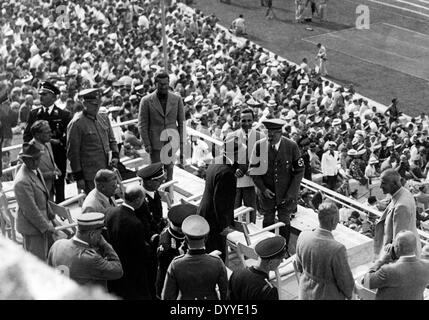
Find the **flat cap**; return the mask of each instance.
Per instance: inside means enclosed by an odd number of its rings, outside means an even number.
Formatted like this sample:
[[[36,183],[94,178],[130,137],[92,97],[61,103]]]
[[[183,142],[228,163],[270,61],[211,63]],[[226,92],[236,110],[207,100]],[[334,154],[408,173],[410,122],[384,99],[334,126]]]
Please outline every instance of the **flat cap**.
[[[100,90],[97,88],[91,88],[82,90],[78,93],[78,97],[81,99],[86,100],[98,100],[100,97]]]
[[[151,164],[139,170],[138,169],[137,176],[145,180],[155,180],[161,178],[164,174],[164,170],[163,165],[160,161],[156,163]]]
[[[39,93],[47,92],[56,95],[60,94],[60,90],[54,85],[51,83],[47,81],[43,81],[45,82],[42,82],[39,89]]]
[[[349,149],[347,153],[348,155],[352,156],[356,156],[358,154],[356,150],[354,149]]]
[[[192,204],[180,204],[172,207],[170,209],[168,213],[168,218],[172,224],[178,227],[181,227],[183,222],[187,217],[192,215],[196,215],[198,207]]]
[[[284,125],[286,125],[286,123],[284,120],[278,119],[267,119],[262,122],[267,129],[270,130],[281,130]]]
[[[275,236],[263,240],[257,243],[255,247],[255,251],[258,255],[260,257],[264,259],[272,258],[284,254],[286,250],[286,240],[284,237],[280,236]]]
[[[208,223],[205,218],[199,215],[191,215],[184,219],[184,220],[182,224],[182,232],[187,236],[192,239],[200,239],[207,235],[210,231],[210,227]]]
[[[31,158],[35,159],[41,156],[44,152],[44,151],[39,148],[32,142],[24,142],[22,146],[22,149],[18,156],[21,158]]]
[[[77,219],[78,226],[79,230],[83,231],[88,230],[94,230],[103,228],[105,225],[105,216],[103,213],[95,212],[88,212],[90,213],[85,213],[80,215]]]

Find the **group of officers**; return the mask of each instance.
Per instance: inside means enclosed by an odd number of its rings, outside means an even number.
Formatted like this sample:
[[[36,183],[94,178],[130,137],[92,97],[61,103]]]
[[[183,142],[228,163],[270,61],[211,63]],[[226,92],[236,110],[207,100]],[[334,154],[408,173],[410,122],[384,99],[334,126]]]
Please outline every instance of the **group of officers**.
[[[264,240],[254,249],[260,257],[260,267],[236,274],[230,284],[232,288],[231,297],[259,299],[278,297],[277,290],[268,282],[268,273],[280,264],[287,252],[290,229],[290,213],[296,210],[296,197],[304,169],[298,148],[294,142],[282,136],[283,121],[278,119],[264,121],[269,136],[262,143],[254,141],[255,146],[251,146],[247,140],[243,143],[256,154],[247,153],[245,165],[237,166],[236,157],[224,165],[212,164],[208,171],[205,191],[199,208],[189,204],[185,204],[172,207],[168,214],[168,227],[161,222],[162,214],[154,212],[153,207],[162,208],[159,194],[157,198],[158,205],[149,206],[148,193],[156,193],[156,189],[165,178],[164,170],[170,171],[172,167],[155,161],[137,173],[143,180],[143,186],[128,186],[123,194],[124,202],[120,207],[115,205],[111,193],[116,187],[116,183],[111,187],[102,187],[104,171],[115,168],[119,161],[119,150],[107,115],[99,112],[100,102],[100,89],[83,89],[78,95],[84,110],[70,119],[68,112],[57,108],[54,103],[59,90],[51,83],[43,82],[39,90],[42,107],[31,111],[23,147],[19,156],[23,163],[15,179],[14,188],[19,207],[17,229],[22,234],[25,249],[63,271],[65,266],[71,278],[82,284],[100,283],[111,292],[124,299],[214,299],[227,297],[228,279],[225,264],[225,239],[224,228],[232,226],[236,189],[236,179],[265,166],[265,172],[251,175],[260,193],[256,195],[264,212],[264,226],[274,223],[276,213],[285,226],[280,231],[281,236]],[[64,197],[64,180],[66,158],[70,161],[71,172],[79,188],[88,195],[82,207],[83,213],[77,220],[77,232],[72,238],[53,241],[59,234],[56,230],[55,218],[50,201],[60,202]],[[159,99],[164,111],[177,105],[170,106],[171,101],[181,101],[180,97],[167,91],[160,93],[163,82],[159,81],[158,90],[148,96],[152,99]],[[42,132],[46,139],[40,139],[37,145],[32,134],[42,121],[50,125]],[[52,172],[42,171],[42,157],[50,156],[55,168]],[[216,176],[222,171],[232,175],[233,185],[227,188],[221,188],[226,182],[225,175],[219,180]],[[147,98],[142,99],[140,115],[145,108],[154,113]],[[105,203],[107,208],[88,205],[90,201]],[[251,167],[249,158],[257,158],[259,162]],[[141,130],[151,130],[151,123],[146,123]],[[155,231],[149,231],[154,222],[159,228]],[[154,137],[150,137],[146,144],[154,145]],[[140,214],[142,205],[146,207],[145,214]],[[243,295],[243,286],[251,291]],[[255,279],[254,283],[248,283],[249,277]],[[84,208],[102,208],[89,211]],[[225,222],[221,229],[217,224]],[[213,253],[205,253],[205,247]],[[151,182],[157,185],[151,189]]]

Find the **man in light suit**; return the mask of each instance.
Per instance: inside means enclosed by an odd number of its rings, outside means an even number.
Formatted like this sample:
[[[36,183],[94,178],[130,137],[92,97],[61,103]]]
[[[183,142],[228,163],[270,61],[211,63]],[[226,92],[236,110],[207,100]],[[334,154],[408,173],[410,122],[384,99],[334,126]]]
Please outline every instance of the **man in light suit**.
[[[100,169],[96,174],[94,181],[95,187],[87,196],[84,201],[82,205],[82,213],[95,212],[99,212],[105,214],[108,209],[115,206],[115,202],[113,198],[115,191],[117,187],[117,177],[115,173],[107,169]]]
[[[57,177],[61,176],[61,172],[58,168],[55,162],[52,149],[50,142],[52,132],[48,121],[44,120],[37,120],[31,127],[31,134],[34,138],[32,140],[37,147],[43,151],[40,161],[39,168],[42,173],[47,188],[49,192],[49,199],[53,201],[55,192],[55,187],[54,183]]]
[[[252,127],[254,120],[254,112],[250,109],[245,109],[241,111],[240,121],[241,123],[241,128],[228,134],[226,140],[237,137],[240,144],[246,145],[246,164],[248,167],[251,153],[256,142],[262,138],[263,138],[263,134],[259,131]],[[235,202],[235,208],[239,208],[242,204],[248,207],[251,207],[255,210],[251,212],[250,217],[251,222],[255,223],[256,219],[256,196],[254,183],[247,170],[243,170],[242,168],[237,168],[235,174],[237,178],[237,186]]]
[[[139,121],[138,125],[140,134],[146,150],[150,155],[152,163],[161,162],[166,166],[167,174],[167,181],[172,180],[175,153],[180,148],[182,158],[183,135],[184,115],[183,101],[181,97],[169,91],[169,75],[165,72],[161,72],[156,75],[157,90],[154,92],[145,96],[140,102],[139,115]],[[169,147],[163,147],[170,143]]]
[[[407,230],[403,230],[398,232],[393,242],[393,245],[389,245],[384,252],[382,256],[369,271],[365,276],[363,280],[364,285],[370,289],[378,289],[376,295],[376,300],[423,300],[423,294],[426,287],[429,283],[429,261],[420,259],[416,257],[416,252],[417,240],[413,232]]]
[[[49,192],[44,181],[43,176],[38,167],[43,151],[38,148],[34,143],[25,142],[19,157],[23,162],[14,180],[14,190],[18,206],[19,206],[17,217],[17,231],[22,234],[24,242],[24,249],[30,252],[45,262],[47,258],[49,248],[52,243],[52,235],[56,232],[52,221],[55,217],[48,203],[49,197]]]
[[[299,235],[296,247],[296,266],[300,273],[299,290],[299,300],[338,300],[351,299],[354,286],[354,279],[348,263],[346,250],[345,246],[334,239],[332,232],[336,227],[339,221],[339,216],[338,209],[333,202],[325,202],[320,205],[318,210],[319,228],[313,231],[304,231]]]
[[[322,172],[328,186],[332,190],[336,190],[336,187],[338,171],[339,156],[337,151],[335,151],[337,146],[335,142],[331,141],[328,144],[328,149],[322,156],[321,166]]]
[[[417,257],[420,257],[421,249],[420,238],[416,226],[416,208],[415,201],[412,194],[406,189],[402,185],[400,181],[401,177],[397,171],[393,169],[386,169],[381,175],[381,182],[380,187],[385,194],[390,194],[392,198],[379,221],[377,223],[375,228],[374,243],[374,252],[377,256],[383,247],[391,243],[400,230],[408,230],[413,232],[416,237],[417,244],[416,253]]]

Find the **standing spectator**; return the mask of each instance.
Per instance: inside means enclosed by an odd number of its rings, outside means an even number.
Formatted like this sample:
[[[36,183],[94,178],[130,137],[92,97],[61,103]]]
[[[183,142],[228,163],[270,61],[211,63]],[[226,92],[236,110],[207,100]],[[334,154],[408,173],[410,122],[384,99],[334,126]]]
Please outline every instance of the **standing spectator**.
[[[326,21],[327,19],[327,4],[328,0],[317,0],[319,1],[318,6],[320,21]]]
[[[159,237],[159,245],[157,249],[157,258],[158,264],[156,278],[156,295],[160,300],[167,270],[171,262],[174,258],[187,252],[187,245],[185,240],[185,236],[182,231],[182,223],[188,216],[197,214],[197,207],[191,204],[179,204],[181,205],[176,205],[171,208],[168,213],[169,226],[162,231]]]
[[[334,239],[332,232],[336,227],[339,221],[339,216],[338,209],[333,202],[323,202],[318,209],[319,228],[314,231],[302,231],[298,238],[296,249],[296,264],[297,268],[300,273],[299,288],[299,300],[338,300],[351,299],[354,286],[354,279],[347,260],[347,254],[345,246]]]
[[[322,156],[321,166],[322,172],[328,186],[332,190],[336,189],[338,170],[339,162],[339,156],[337,151],[335,150],[337,146],[335,142],[331,141],[328,144],[328,149]]]
[[[408,230],[414,233],[417,243],[417,247],[416,251],[417,257],[420,257],[421,248],[419,235],[416,226],[416,205],[412,194],[401,185],[401,178],[398,172],[393,169],[386,169],[381,175],[381,182],[380,187],[385,194],[390,194],[392,199],[375,227],[374,244],[374,252],[377,256],[387,244],[391,244],[396,235],[402,230]]]
[[[251,175],[257,188],[258,203],[260,213],[264,216],[263,227],[267,227],[275,222],[276,211],[279,222],[285,223],[285,226],[280,228],[280,233],[289,243],[290,229],[290,214],[296,211],[298,194],[302,178],[304,174],[304,162],[301,156],[297,144],[291,140],[282,136],[282,129],[285,124],[285,121],[276,119],[262,121],[268,131],[268,137],[264,139],[259,140],[255,145],[250,163]],[[258,159],[264,164],[265,172],[258,172],[254,170]]]
[[[71,118],[70,113],[66,110],[62,110],[55,105],[55,103],[57,96],[60,92],[58,88],[49,82],[46,81],[41,84],[39,91],[42,107],[32,110],[29,115],[27,125],[25,129],[23,138],[26,142],[32,140],[31,127],[34,122],[38,120],[47,120],[51,128],[52,136],[50,141],[56,165],[61,173],[54,182],[55,194],[55,200],[58,204],[64,200],[65,176],[66,172],[66,137],[66,130]]]
[[[30,93],[25,96],[25,100],[20,107],[19,112],[19,122],[25,126],[26,127],[29,117],[31,111],[33,106],[33,97]]]
[[[229,282],[230,299],[235,301],[240,300],[278,300],[279,296],[277,288],[272,285],[269,281],[269,272],[276,270],[283,260],[287,250],[286,240],[280,236],[276,236],[274,237],[265,239],[257,243],[255,247],[255,251],[258,256],[258,261],[256,265],[235,271],[231,275]]]
[[[23,241],[24,249],[35,255],[41,260],[45,261],[47,257],[49,248],[53,241],[51,236],[56,232],[52,221],[55,217],[48,202],[49,200],[49,192],[46,187],[42,174],[39,169],[40,160],[42,155],[42,150],[37,147],[34,143],[29,143],[25,142],[19,157],[23,163],[15,177],[14,184],[14,191],[19,208],[17,216],[17,231],[23,235]]]
[[[192,215],[183,220],[182,227],[189,248],[187,253],[173,259],[167,271],[162,294],[162,300],[177,300],[180,292],[180,299],[185,300],[225,300],[227,296],[227,289],[228,285],[227,272],[224,264],[220,258],[214,255],[207,254],[205,247],[205,238],[209,234],[210,228],[209,223],[202,217],[198,215]],[[216,293],[216,286],[217,284],[220,296]]]
[[[295,22],[299,23],[303,23],[304,22],[303,18],[303,15],[305,7],[305,2],[303,2],[307,0],[295,0]]]
[[[395,237],[393,243],[388,246],[381,256],[370,269],[363,279],[363,284],[371,289],[377,289],[376,300],[423,300],[423,294],[429,282],[429,262],[424,259],[420,259],[416,256],[417,248],[421,244],[417,240],[414,233],[408,230],[401,230]]]
[[[157,90],[145,96],[140,103],[138,127],[146,152],[150,154],[151,162],[155,163],[159,162],[163,163],[167,171],[167,181],[172,180],[174,163],[174,157],[178,148],[180,148],[180,160],[183,156],[182,150],[183,144],[183,128],[185,119],[184,114],[183,102],[181,97],[169,91],[169,75],[165,72],[161,72],[156,75],[155,79],[157,86]],[[170,149],[163,147],[167,144],[170,144]]]
[[[109,291],[126,300],[130,299],[135,300],[139,299],[146,300],[152,299],[148,276],[149,276],[148,269],[150,265],[149,260],[149,245],[145,240],[145,231],[142,222],[135,216],[135,210],[140,207],[144,200],[145,191],[142,187],[138,186],[128,186],[125,191],[124,198],[124,203],[120,206],[109,209],[106,214],[106,224],[109,237],[109,241],[115,251],[118,255],[122,265],[123,271],[123,276],[119,279],[108,282]]]
[[[389,125],[398,120],[400,114],[398,108],[398,100],[399,99],[396,98],[392,99],[392,102],[386,110],[385,109],[384,115],[387,115],[389,118]]]
[[[99,114],[100,102],[99,89],[94,88],[80,91],[78,96],[82,101],[84,109],[82,113],[76,114],[68,126],[67,131],[67,156],[69,160],[73,176],[79,189],[83,189],[87,195],[95,187],[94,180],[96,173],[101,169],[105,169],[111,166],[116,166],[119,160],[119,154],[117,144],[108,118],[106,114]]]
[[[233,137],[225,142],[225,152],[220,158],[216,158],[214,163],[209,165],[206,174],[205,186],[203,196],[198,209],[198,214],[204,217],[211,226],[206,245],[208,251],[218,250],[222,253],[221,257],[225,262],[225,257],[226,233],[233,224],[234,216],[234,206],[236,194],[236,184],[237,182],[235,174],[237,169],[242,168],[237,162],[239,162],[238,155],[244,153],[244,149],[237,138]],[[230,150],[234,150],[232,160]]]
[[[70,278],[81,285],[99,285],[107,290],[107,280],[113,280],[121,278],[123,274],[122,266],[118,256],[110,244],[105,240],[101,234],[105,224],[105,218],[103,213],[93,212],[77,217],[78,229],[77,234],[71,239],[62,239],[55,242],[49,252],[48,260],[48,264],[63,271],[66,267]]]
[[[321,43],[318,43],[317,46],[319,50],[316,57],[319,61],[319,72],[321,76],[327,76],[328,74],[326,67],[327,56],[326,49]]]
[[[226,139],[228,140],[234,137],[238,137],[238,142],[246,146],[246,164],[249,165],[249,159],[255,143],[263,137],[263,134],[255,128],[251,127],[254,121],[254,112],[250,109],[244,109],[240,116],[241,128],[231,133],[229,133]],[[235,204],[235,209],[242,205],[253,208],[254,210],[251,214],[250,219],[253,224],[256,220],[256,196],[254,183],[247,170],[243,170],[237,167],[235,174],[237,178],[237,186]]]
[[[53,201],[55,192],[54,183],[57,177],[61,175],[61,173],[55,163],[52,148],[50,142],[52,133],[48,121],[44,120],[38,120],[34,122],[31,128],[31,134],[33,137],[32,141],[39,149],[43,151],[40,160],[39,169],[43,177],[47,188],[49,192],[49,199]]]

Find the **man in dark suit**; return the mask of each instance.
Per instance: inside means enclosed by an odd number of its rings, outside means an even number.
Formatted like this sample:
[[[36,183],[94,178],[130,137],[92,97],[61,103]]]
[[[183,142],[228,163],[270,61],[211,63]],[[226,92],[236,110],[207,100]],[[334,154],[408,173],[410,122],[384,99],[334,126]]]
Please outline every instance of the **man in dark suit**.
[[[123,277],[108,283],[109,291],[125,299],[142,299],[147,300],[153,298],[149,284],[148,271],[150,264],[148,252],[149,252],[149,245],[145,239],[145,232],[142,222],[135,216],[135,210],[140,207],[144,200],[144,189],[140,186],[128,186],[125,191],[124,202],[121,206],[109,209],[106,214],[106,224],[109,236],[109,240],[118,255],[122,265],[124,273]]]
[[[225,261],[225,254],[226,236],[229,230],[233,226],[234,214],[234,208],[236,193],[236,170],[240,168],[240,161],[246,168],[245,160],[239,159],[239,155],[241,156],[245,155],[245,147],[240,143],[236,137],[232,137],[225,142],[225,153],[221,156],[215,159],[214,163],[210,164],[206,172],[206,177],[204,193],[198,209],[198,214],[204,217],[211,226],[206,245],[208,251],[218,250],[222,253],[221,258]]]
[[[158,262],[156,280],[156,296],[161,299],[161,295],[167,270],[171,262],[174,258],[187,252],[187,246],[184,235],[181,228],[184,219],[191,215],[195,215],[197,212],[197,206],[190,204],[179,204],[181,205],[176,205],[171,208],[168,213],[169,226],[162,231],[159,238],[159,244],[157,250],[157,260]]]
[[[416,252],[417,240],[413,232],[407,230],[403,230],[398,233],[393,241],[393,245],[389,245],[383,253],[381,257],[364,277],[363,282],[369,289],[378,289],[376,295],[376,300],[423,300],[423,294],[426,287],[429,283],[429,261],[420,259],[416,257]]]
[[[44,181],[43,176],[39,169],[39,165],[42,152],[34,143],[30,143],[24,142],[22,151],[18,157],[24,162],[15,176],[14,185],[14,191],[19,208],[17,216],[17,231],[23,235],[24,243],[24,249],[30,252],[45,262],[47,257],[49,248],[52,243],[52,235],[56,232],[52,221],[55,217],[49,204],[49,192]]]
[[[318,209],[319,228],[313,231],[302,231],[298,238],[296,248],[296,267],[300,274],[299,287],[299,300],[338,300],[351,299],[354,286],[354,279],[348,263],[346,250],[345,246],[334,239],[332,232],[337,226],[339,219],[339,214],[338,209],[333,202],[323,202]]]
[[[258,203],[260,213],[264,215],[263,228],[273,224],[275,220],[276,210],[279,221],[285,223],[286,226],[280,228],[280,234],[284,237],[289,244],[290,230],[290,214],[296,211],[298,192],[300,188],[300,184],[304,174],[304,163],[297,145],[294,141],[282,136],[282,129],[286,122],[279,119],[272,119],[263,121],[263,122],[268,131],[268,137],[264,139],[259,140],[255,145],[250,163],[250,174],[254,181],[257,188]]]
[[[25,142],[30,141],[33,137],[31,133],[31,126],[38,120],[48,120],[52,132],[52,136],[50,141],[54,157],[55,162],[61,174],[57,178],[54,182],[55,194],[55,202],[58,203],[64,201],[64,195],[66,167],[67,156],[66,155],[66,147],[67,127],[71,119],[71,114],[66,110],[61,109],[54,104],[57,99],[57,96],[60,92],[58,88],[45,80],[41,85],[39,90],[41,107],[30,112],[26,128],[25,127],[23,138]]]
[[[192,215],[183,220],[182,227],[189,248],[187,253],[174,258],[168,269],[162,292],[162,300],[175,300],[179,299],[184,300],[225,300],[227,296],[227,289],[228,283],[227,276],[227,272],[224,264],[218,256],[207,254],[204,244],[210,229],[209,223],[202,217],[198,215]],[[216,290],[217,285],[219,292],[219,297]]]
[[[167,167],[167,181],[172,180],[175,153],[180,148],[182,157],[184,114],[183,102],[181,97],[169,91],[169,75],[165,72],[160,72],[155,78],[157,85],[157,90],[154,92],[145,96],[140,103],[138,128],[146,150],[150,155],[152,163],[161,162]],[[170,143],[170,147],[162,148],[168,143]]]

